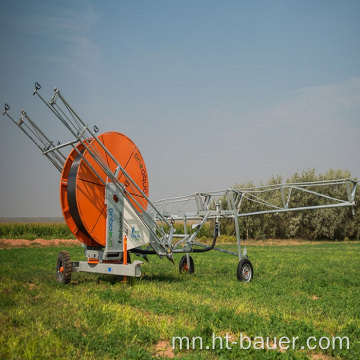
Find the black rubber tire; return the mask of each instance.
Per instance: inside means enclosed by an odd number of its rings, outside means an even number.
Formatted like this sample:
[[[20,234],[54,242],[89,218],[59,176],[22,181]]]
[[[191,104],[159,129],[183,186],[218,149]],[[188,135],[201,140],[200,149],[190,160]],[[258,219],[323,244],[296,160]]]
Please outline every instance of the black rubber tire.
[[[61,251],[58,256],[57,260],[56,273],[57,281],[62,284],[65,284],[70,283],[71,279],[72,269],[72,264],[70,256],[68,252],[66,251]]]
[[[186,272],[190,274],[194,273],[195,270],[193,258],[190,255],[190,267],[188,267],[186,256],[185,254],[181,259],[179,263],[179,271],[180,273],[184,273]]]
[[[254,273],[253,272],[253,267],[249,259],[242,259],[239,263],[237,269],[237,277],[239,281],[250,282],[253,278]]]

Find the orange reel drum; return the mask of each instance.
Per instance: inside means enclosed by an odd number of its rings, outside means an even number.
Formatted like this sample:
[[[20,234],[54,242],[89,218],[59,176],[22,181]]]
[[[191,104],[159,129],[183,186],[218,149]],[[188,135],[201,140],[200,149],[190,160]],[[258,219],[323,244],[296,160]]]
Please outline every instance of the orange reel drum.
[[[60,201],[64,219],[70,230],[76,237],[80,241],[87,245],[92,246],[106,245],[106,221],[105,186],[74,148],[66,160],[61,176],[60,189]],[[144,161],[138,148],[127,136],[117,132],[108,132],[98,136],[98,140],[102,143],[147,197],[149,193],[148,177]],[[145,210],[148,202],[141,193],[131,183],[121,171],[117,174],[118,181],[124,185],[126,190],[131,196],[127,195],[129,199],[139,211],[138,203]],[[96,158],[101,158],[114,174],[117,167],[116,164],[95,139],[89,139],[90,151],[96,154]],[[87,149],[80,143],[77,148],[103,181],[106,183],[107,177],[105,173],[93,158]]]

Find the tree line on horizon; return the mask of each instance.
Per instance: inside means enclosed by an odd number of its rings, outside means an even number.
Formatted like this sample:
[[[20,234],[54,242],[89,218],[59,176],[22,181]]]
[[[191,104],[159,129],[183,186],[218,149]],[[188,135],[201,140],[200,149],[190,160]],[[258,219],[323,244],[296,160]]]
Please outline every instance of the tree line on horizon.
[[[353,207],[339,207],[285,212],[239,217],[239,223],[240,235],[242,239],[297,239],[320,240],[360,240],[360,211],[359,206]],[[233,188],[241,190],[262,186],[295,183],[312,182],[345,179],[358,180],[351,177],[351,173],[347,171],[330,169],[324,174],[317,174],[314,167],[301,173],[297,172],[284,181],[281,176],[273,176],[267,182],[258,184],[251,182],[236,184]],[[327,205],[327,199],[301,191],[293,191],[291,195],[290,207],[305,207],[317,205]],[[325,185],[321,187],[321,194],[332,197],[343,199],[347,199],[347,190],[346,185],[337,186]],[[236,236],[234,220],[222,218],[220,222],[220,234],[227,236]],[[244,196],[241,205],[241,213],[250,213],[265,210],[262,205],[250,201]],[[279,192],[272,191],[266,193],[263,199],[282,208],[282,200]],[[201,228],[198,235],[199,238],[204,237],[209,238],[213,237],[214,224],[211,220]],[[221,208],[227,210],[227,200],[224,196],[221,200]],[[356,205],[360,203],[360,187],[356,192],[355,201]],[[176,232],[182,232],[183,224],[175,224]],[[188,234],[192,227],[188,225]],[[212,204],[211,208],[215,208],[215,204]],[[309,187],[309,190],[317,190]]]
[[[341,207],[322,209],[304,210],[274,214],[270,214],[247,216],[239,218],[239,225],[242,239],[260,239],[277,238],[282,239],[297,238],[315,240],[359,240],[360,236],[360,211],[358,205],[354,210],[350,207]],[[317,181],[343,179],[351,179],[351,173],[348,171],[329,169],[325,174],[317,174],[314,168],[299,173],[297,172],[283,182],[282,176],[274,176],[265,183],[257,185],[252,182],[237,184],[233,188],[238,189],[252,188],[258,186],[287,183],[313,182]],[[299,191],[292,193],[291,200],[292,207],[305,207],[320,204],[326,204],[326,199],[322,198],[316,198],[310,194]],[[347,199],[347,190],[345,185],[340,188],[329,185],[322,187],[321,193],[328,196]],[[261,205],[244,199],[241,206],[241,213],[255,212],[262,210]],[[223,219],[221,222],[221,234],[226,235],[235,235],[235,229],[233,220]],[[281,200],[279,193],[269,192],[267,200],[281,206]],[[360,189],[358,189],[355,198],[356,204],[359,204],[360,196]],[[226,208],[226,199],[223,199],[224,208]]]

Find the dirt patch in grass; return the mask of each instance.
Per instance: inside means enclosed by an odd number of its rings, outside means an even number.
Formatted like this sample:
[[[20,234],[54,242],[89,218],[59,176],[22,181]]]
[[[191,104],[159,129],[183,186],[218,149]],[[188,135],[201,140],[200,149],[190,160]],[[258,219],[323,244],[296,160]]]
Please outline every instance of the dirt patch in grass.
[[[274,238],[274,239],[270,238],[270,239],[259,240],[253,239],[241,239],[241,245],[258,246],[284,246],[311,245],[315,245],[333,243],[340,244],[349,243],[353,244],[354,243],[359,243],[359,240],[348,240],[344,241],[332,240],[317,240],[295,239],[278,239]],[[217,246],[221,247],[221,245],[236,245],[236,238],[229,236],[224,236],[218,238],[216,245]],[[203,237],[199,239],[199,241],[208,245],[212,243],[212,239]]]
[[[82,244],[78,240],[70,239],[53,239],[49,240],[39,239],[32,240],[18,239],[0,239],[0,248],[10,248],[36,246],[40,247],[55,246],[81,246]]]
[[[252,240],[242,240],[242,245],[266,246],[273,246],[306,245],[317,245],[327,243],[355,243],[359,241],[315,241],[299,239],[274,239],[260,240],[256,240],[250,239]]]
[[[313,360],[335,360],[335,358],[327,355],[319,354],[312,354],[314,355],[310,355],[310,359]]]
[[[10,248],[23,247],[36,246],[40,247],[53,246],[80,246],[83,244],[81,242],[75,239],[53,239],[49,240],[41,239],[30,240],[22,239],[0,239],[0,248]],[[242,245],[257,246],[284,246],[309,245],[313,245],[327,243],[355,243],[360,241],[343,241],[339,242],[333,241],[315,241],[296,239],[278,239],[256,240],[242,240]],[[234,243],[220,242],[219,245],[230,244],[236,244]]]
[[[175,357],[172,346],[170,345],[169,341],[164,340],[160,340],[156,345],[156,352],[155,357],[157,357],[170,358],[170,359]]]

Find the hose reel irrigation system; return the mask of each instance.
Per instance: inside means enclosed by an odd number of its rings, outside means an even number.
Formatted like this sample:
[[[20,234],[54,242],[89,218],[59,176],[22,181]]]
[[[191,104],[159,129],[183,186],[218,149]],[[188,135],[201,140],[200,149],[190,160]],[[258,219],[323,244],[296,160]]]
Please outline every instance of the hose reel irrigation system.
[[[242,252],[239,225],[239,217],[264,214],[355,205],[355,195],[358,182],[350,179],[283,184],[241,189],[229,189],[217,192],[197,193],[186,196],[160,200],[153,202],[148,199],[149,189],[147,170],[142,156],[136,145],[126,136],[117,132],[107,132],[97,136],[98,129],[95,125],[93,130],[81,119],[65,99],[57,88],[48,102],[39,93],[41,86],[36,82],[34,94],[40,99],[72,136],[72,140],[62,144],[51,141],[48,137],[23,109],[19,121],[15,121],[9,113],[10,106],[5,104],[3,113],[29,138],[61,173],[60,188],[60,202],[65,221],[70,230],[84,246],[87,261],[72,261],[67,251],[59,252],[57,263],[57,279],[61,284],[70,282],[72,272],[85,272],[140,277],[142,260],[130,261],[130,253],[147,258],[147,255],[156,254],[173,262],[173,254],[183,253],[179,266],[179,271],[194,272],[194,262],[189,253],[204,252],[214,250],[237,256],[239,260],[237,271],[237,276],[240,281],[252,281],[253,269],[245,248]],[[220,218],[231,218],[234,222],[237,241],[237,252],[215,247],[217,238],[220,234]],[[211,246],[197,241],[197,234],[208,220],[214,225],[214,236]],[[306,194],[314,199],[313,205],[305,207],[298,207],[290,201],[295,193]],[[346,188],[346,198],[328,196],[321,192],[327,185],[336,188]],[[245,201],[256,204],[256,211],[244,212],[242,207]],[[183,225],[180,233],[175,231],[174,224],[179,222]],[[70,152],[66,157],[62,151],[70,148]],[[270,192],[274,201],[268,201]]]

